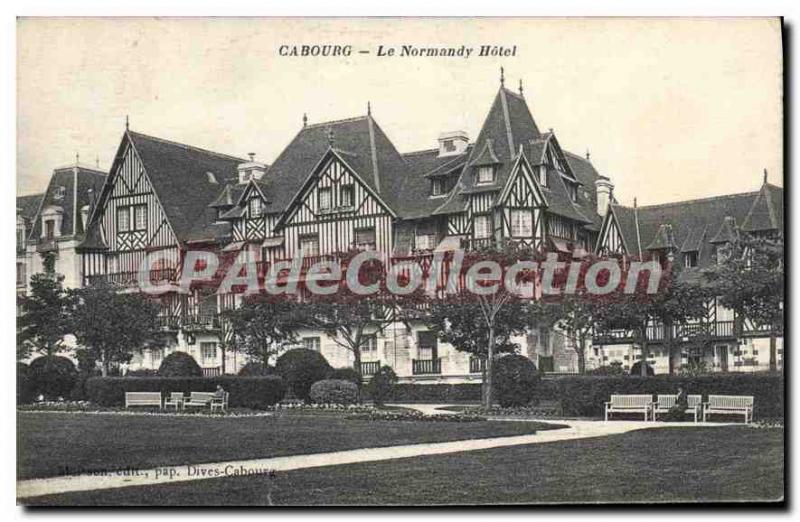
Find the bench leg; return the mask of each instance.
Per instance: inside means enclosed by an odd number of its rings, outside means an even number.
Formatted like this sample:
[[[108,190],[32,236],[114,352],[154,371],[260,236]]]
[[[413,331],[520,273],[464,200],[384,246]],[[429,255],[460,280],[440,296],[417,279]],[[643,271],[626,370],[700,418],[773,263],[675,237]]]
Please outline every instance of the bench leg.
[[[607,422],[608,420],[609,412],[607,407],[605,410],[605,415],[604,422]]]

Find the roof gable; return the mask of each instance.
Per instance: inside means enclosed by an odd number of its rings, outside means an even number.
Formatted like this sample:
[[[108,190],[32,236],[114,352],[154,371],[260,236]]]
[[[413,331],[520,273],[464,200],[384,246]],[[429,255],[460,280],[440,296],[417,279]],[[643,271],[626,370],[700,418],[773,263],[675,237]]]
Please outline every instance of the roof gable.
[[[93,206],[106,179],[106,174],[101,171],[82,166],[74,166],[61,168],[54,170],[46,191],[41,197],[35,214],[32,218],[32,225],[29,237],[36,238],[41,235],[41,221],[40,217],[42,210],[48,207],[59,207],[62,212],[60,235],[65,236],[82,236],[84,232],[81,217],[81,209],[85,206]]]

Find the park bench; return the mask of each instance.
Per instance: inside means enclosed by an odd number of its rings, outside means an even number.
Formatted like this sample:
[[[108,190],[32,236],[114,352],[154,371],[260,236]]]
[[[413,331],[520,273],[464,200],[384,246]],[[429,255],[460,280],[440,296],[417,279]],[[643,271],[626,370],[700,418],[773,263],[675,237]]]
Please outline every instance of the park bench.
[[[667,413],[676,405],[677,395],[663,395],[659,394],[657,397],[657,401],[653,404],[652,417],[652,421],[656,420],[657,413]],[[694,416],[694,423],[698,422],[698,418],[702,408],[702,395],[687,395],[687,409],[683,412]]]
[[[611,400],[605,403],[605,421],[608,421],[609,414],[614,413],[642,413],[646,422],[648,419],[648,414],[652,406],[652,395],[611,395]]]
[[[709,414],[743,414],[747,425],[752,419],[753,415],[754,397],[751,396],[708,395],[708,402],[704,403],[703,416],[703,421],[705,422]]]
[[[125,407],[127,408],[133,406],[158,406],[160,410],[163,407],[161,393],[159,392],[125,392]]]
[[[182,408],[185,401],[185,397],[183,392],[171,392],[169,396],[165,399],[164,404],[165,408],[169,408],[170,406],[174,406],[177,411]]]
[[[184,409],[188,407],[190,408],[193,407],[211,407],[212,401],[214,398],[214,392],[191,392],[189,399],[184,401],[183,404]]]
[[[226,411],[228,407],[228,403],[229,393],[224,391],[223,397],[216,397],[212,398],[210,407],[212,412],[216,409],[220,409],[222,411]]]

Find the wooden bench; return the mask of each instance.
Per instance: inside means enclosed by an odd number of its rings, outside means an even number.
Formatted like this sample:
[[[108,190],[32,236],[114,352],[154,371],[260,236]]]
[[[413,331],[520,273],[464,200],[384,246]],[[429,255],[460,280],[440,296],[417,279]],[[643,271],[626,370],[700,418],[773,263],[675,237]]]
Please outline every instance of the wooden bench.
[[[185,401],[185,397],[183,392],[171,392],[169,396],[164,400],[164,406],[167,410],[171,406],[175,407],[176,411],[182,409]]]
[[[609,413],[642,413],[646,422],[648,419],[648,415],[652,406],[652,395],[611,395],[611,400],[605,403],[605,421],[608,421]]]
[[[212,413],[216,409],[218,409],[221,411],[226,411],[228,407],[228,403],[229,393],[224,391],[223,397],[213,397],[210,405]]]
[[[745,424],[749,423],[752,419],[753,415],[754,397],[748,396],[708,395],[708,402],[704,403],[703,416],[703,421],[706,422],[708,414],[724,414],[728,415],[737,414],[743,414],[745,419]]]
[[[656,420],[657,413],[667,413],[676,405],[677,395],[662,395],[658,394],[656,403],[653,404],[652,417],[652,421]],[[702,409],[702,395],[687,395],[687,408],[684,413],[694,415],[694,423],[698,422],[699,415]]]
[[[125,408],[133,406],[158,406],[160,410],[163,406],[161,394],[160,392],[125,392]]]
[[[183,404],[184,410],[188,407],[211,407],[212,400],[214,399],[214,392],[191,392],[189,399],[184,401]]]

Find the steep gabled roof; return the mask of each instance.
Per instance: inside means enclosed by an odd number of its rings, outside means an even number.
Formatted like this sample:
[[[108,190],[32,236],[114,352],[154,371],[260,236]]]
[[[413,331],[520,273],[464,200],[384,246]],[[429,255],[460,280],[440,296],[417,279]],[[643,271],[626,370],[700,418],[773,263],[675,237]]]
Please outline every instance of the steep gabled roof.
[[[234,182],[238,179],[237,166],[247,160],[215,152],[130,131],[125,134],[130,140],[140,159],[166,215],[179,241],[185,241],[199,234],[201,230],[214,222],[215,216],[209,210],[208,206],[217,199],[225,184]]]
[[[783,231],[783,190],[776,186],[764,183],[755,200],[741,227],[743,231],[748,232],[777,231]]]
[[[50,179],[47,190],[41,198],[32,221],[32,225],[29,238],[40,238],[42,225],[39,217],[42,210],[52,206],[60,208],[62,213],[62,218],[60,234],[64,236],[80,236],[84,234],[80,211],[85,206],[94,204],[106,179],[106,173],[89,167],[78,165],[55,169]],[[58,195],[63,187],[63,198]],[[75,190],[75,182],[77,178],[77,194]],[[77,222],[73,220],[77,217]]]
[[[408,168],[400,196],[402,200],[401,207],[401,217],[408,219],[415,219],[428,217],[446,200],[447,196],[431,197],[431,178],[446,175],[457,177],[461,172],[472,149],[471,144],[462,154],[439,157],[439,149],[433,149],[402,154]]]
[[[44,194],[40,193],[41,194],[34,194],[21,196],[17,196],[17,203],[16,203],[18,215],[23,218],[27,222],[31,222],[35,217]]]

